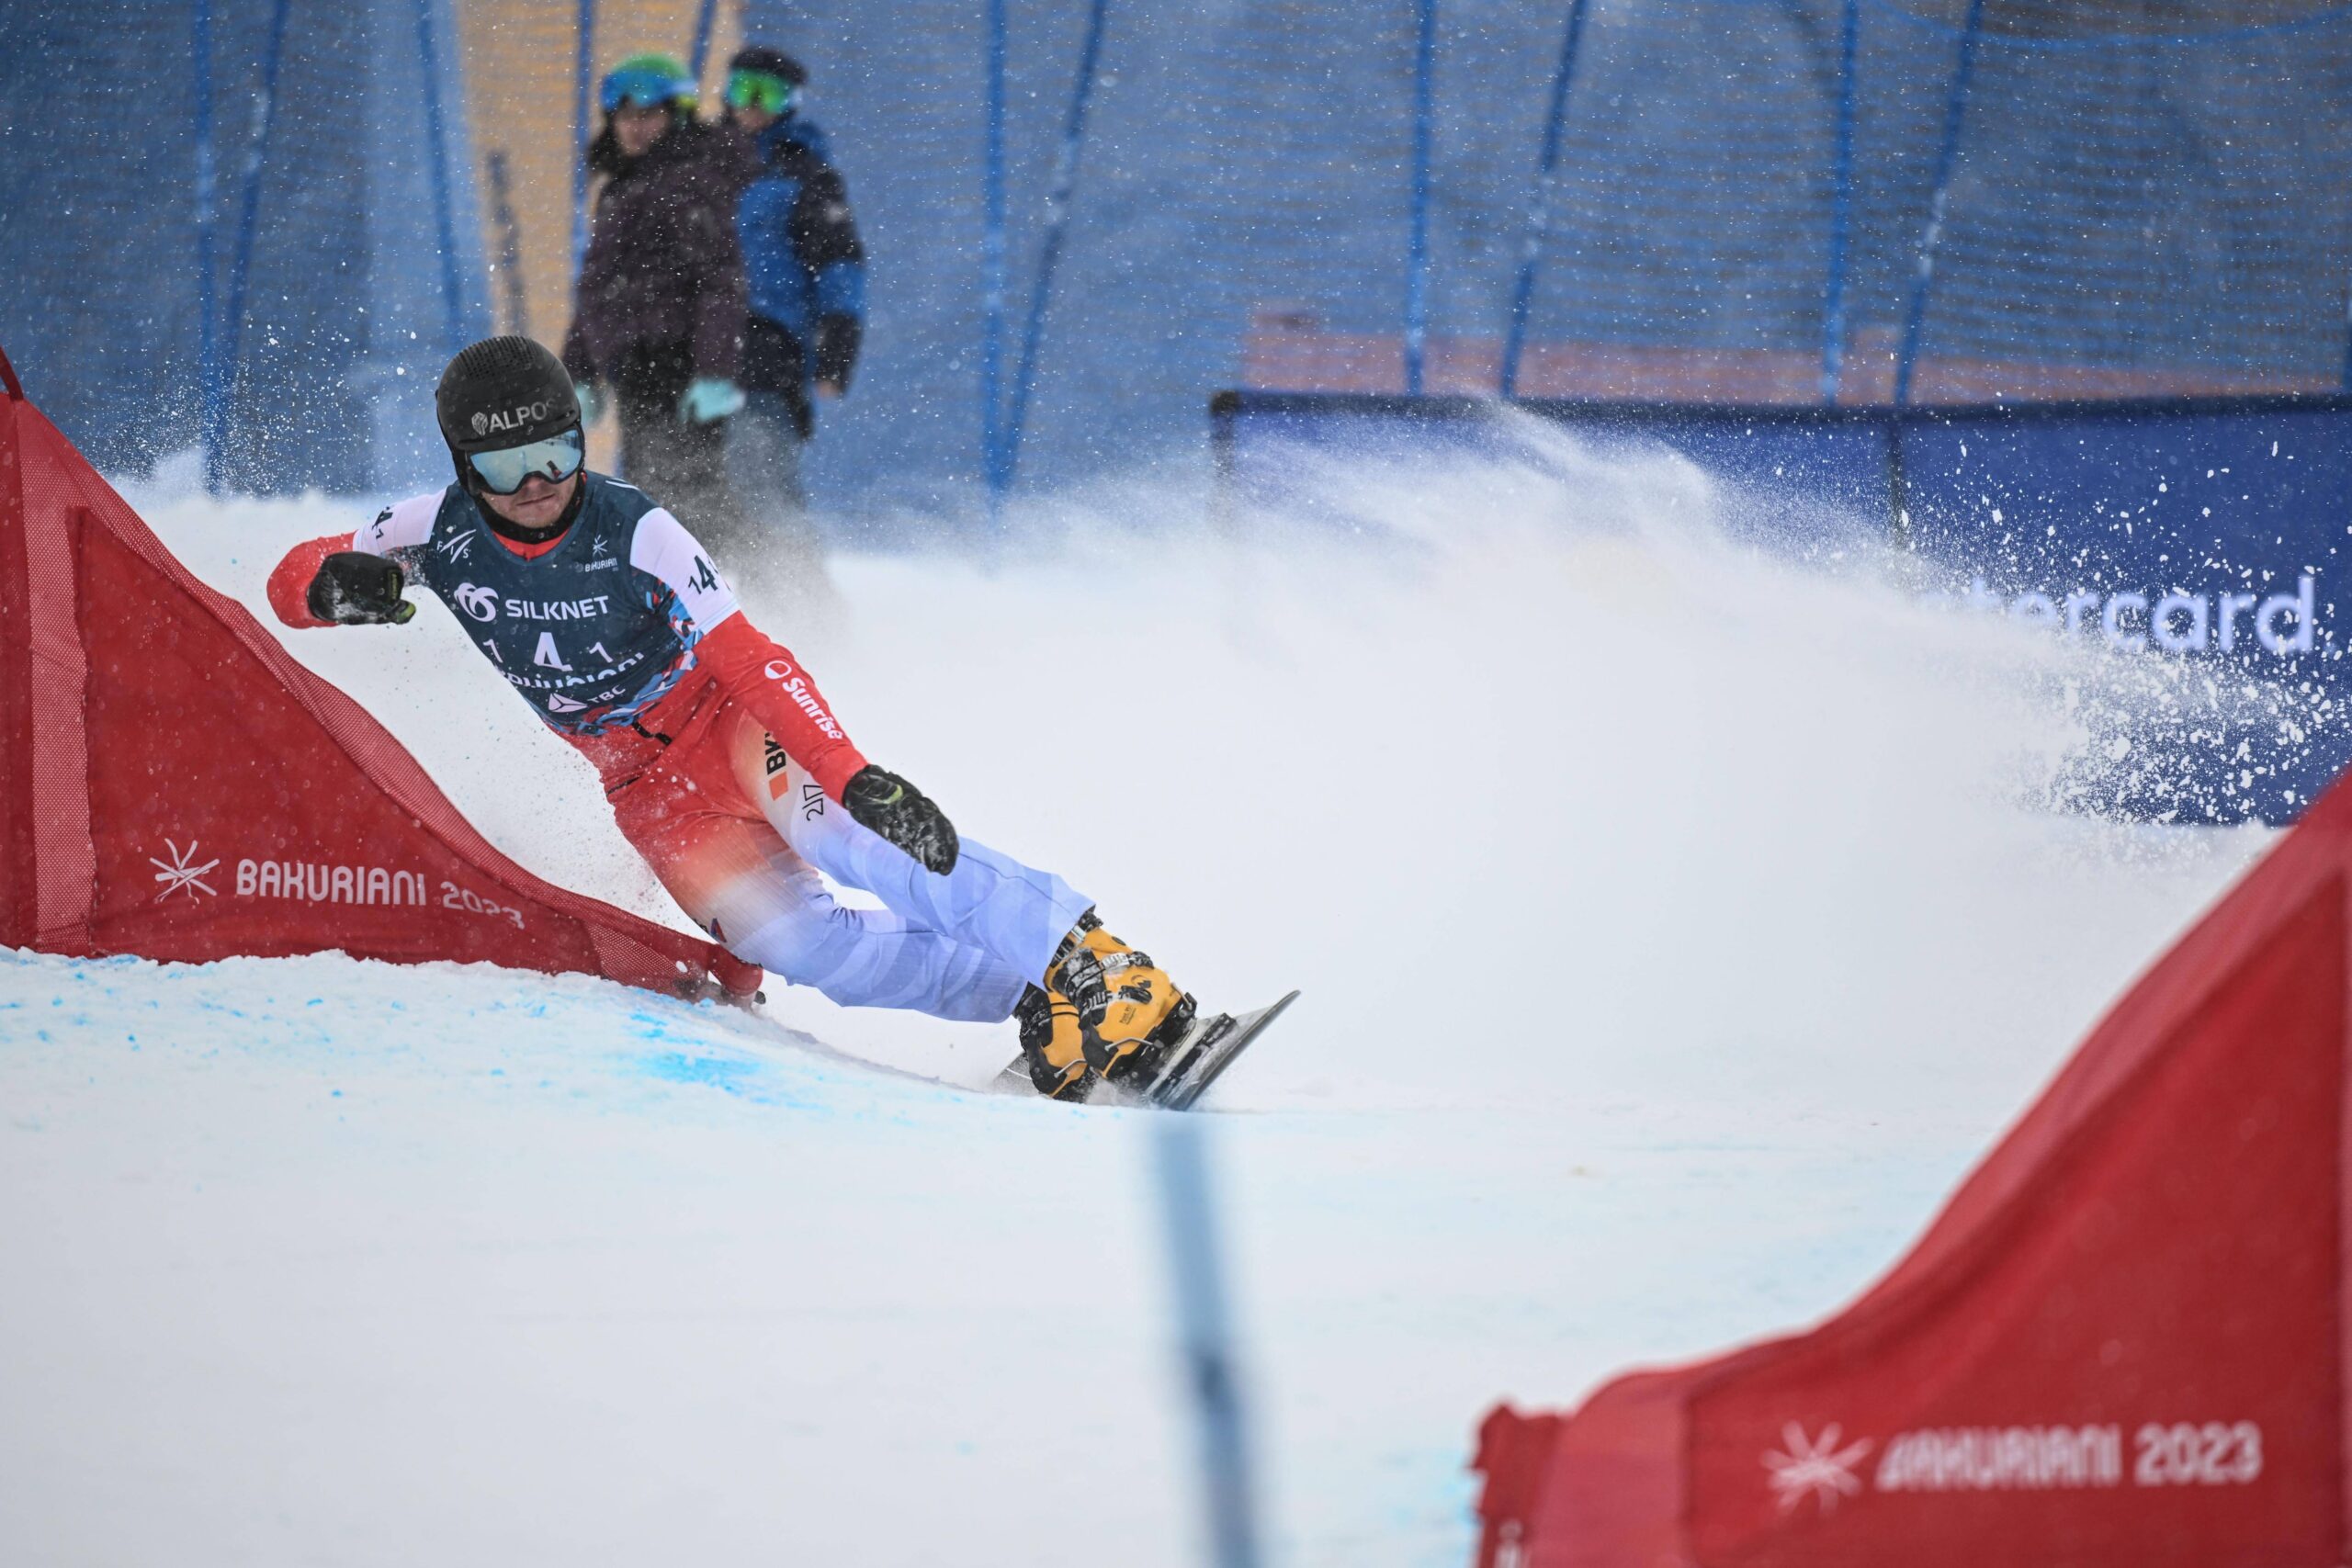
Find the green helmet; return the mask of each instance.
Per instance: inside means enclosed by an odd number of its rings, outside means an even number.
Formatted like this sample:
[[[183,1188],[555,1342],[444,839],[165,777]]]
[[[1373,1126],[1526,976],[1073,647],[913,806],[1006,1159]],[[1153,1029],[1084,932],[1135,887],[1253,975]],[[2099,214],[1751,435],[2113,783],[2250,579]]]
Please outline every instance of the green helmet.
[[[655,51],[632,55],[610,70],[601,81],[601,104],[608,115],[628,105],[642,107],[695,107],[697,97],[697,85],[678,58]]]

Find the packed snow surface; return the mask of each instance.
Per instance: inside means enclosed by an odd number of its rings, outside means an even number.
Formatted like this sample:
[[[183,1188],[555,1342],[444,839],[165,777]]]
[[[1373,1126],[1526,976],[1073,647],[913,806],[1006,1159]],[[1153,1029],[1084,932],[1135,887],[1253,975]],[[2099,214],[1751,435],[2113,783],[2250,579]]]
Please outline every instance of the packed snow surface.
[[[835,559],[836,604],[794,614],[750,577],[762,624],[804,656],[867,753],[916,780],[968,831],[1064,874],[1212,1005],[1306,997],[1212,1096],[1208,1130],[1274,1562],[1456,1565],[1470,1551],[1471,1429],[1494,1399],[1564,1405],[1627,1364],[1688,1357],[1818,1319],[1884,1269],[2123,984],[2269,840],[2263,831],[2137,827],[2049,808],[2052,785],[2096,747],[2112,671],[2007,626],[1932,609],[1864,547],[1791,560],[1739,541],[1738,504],[1671,459],[1606,459],[1532,435],[1520,458],[1324,474],[1312,515],[1220,514],[1177,473],[1028,502],[1000,547]],[[186,967],[0,954],[0,1558],[11,1563],[1182,1563],[1201,1562],[1193,1442],[1151,1183],[1150,1115],[984,1093],[1012,1031],[845,1010],[773,983],[763,1016],[484,967],[401,968],[331,956]],[[408,628],[285,634],[291,648],[379,713],[492,839],[541,874],[663,919],[678,919],[607,819],[593,780],[429,604]],[[368,502],[209,502],[134,495],[191,566],[264,615],[263,578],[287,543],[366,520]]]

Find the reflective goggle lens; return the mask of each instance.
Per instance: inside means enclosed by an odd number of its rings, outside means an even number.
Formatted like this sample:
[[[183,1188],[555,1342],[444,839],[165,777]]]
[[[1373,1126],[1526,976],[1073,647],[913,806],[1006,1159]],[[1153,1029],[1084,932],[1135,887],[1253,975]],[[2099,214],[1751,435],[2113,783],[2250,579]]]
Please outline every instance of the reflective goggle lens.
[[[794,89],[790,82],[770,73],[739,69],[730,74],[726,91],[726,101],[734,107],[780,115],[792,102]]]
[[[692,103],[695,96],[691,83],[682,81],[662,72],[641,67],[630,67],[614,71],[604,77],[601,85],[601,104],[606,114],[616,112],[625,105],[647,107],[660,107],[674,102]]]
[[[582,433],[576,427],[548,438],[517,446],[467,454],[467,460],[485,490],[497,495],[512,494],[533,476],[558,483],[580,470],[585,457]]]

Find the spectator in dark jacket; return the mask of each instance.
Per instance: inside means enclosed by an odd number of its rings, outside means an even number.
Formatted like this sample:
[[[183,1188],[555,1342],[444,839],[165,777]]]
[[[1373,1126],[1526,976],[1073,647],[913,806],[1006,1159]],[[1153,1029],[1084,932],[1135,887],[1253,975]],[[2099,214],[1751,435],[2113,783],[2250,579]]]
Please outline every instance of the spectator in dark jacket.
[[[621,426],[623,472],[629,481],[662,498],[697,535],[722,550],[741,542],[746,531],[724,474],[726,423],[745,401],[739,384],[746,301],[744,264],[732,220],[735,196],[748,177],[748,154],[738,136],[695,121],[694,84],[674,58],[642,54],[624,62],[602,81],[605,126],[586,152],[591,171],[603,175],[562,358],[579,389],[584,421],[594,422],[608,394]]]
[[[749,311],[741,378],[748,401],[730,432],[729,471],[742,503],[758,523],[786,536],[805,529],[798,447],[813,434],[816,402],[840,398],[847,389],[860,345],[865,302],[865,258],[842,177],[831,161],[824,132],[802,112],[807,73],[797,61],[775,49],[752,45],[733,56],[726,96],[729,122],[751,138],[756,155],[735,215],[749,281]]]

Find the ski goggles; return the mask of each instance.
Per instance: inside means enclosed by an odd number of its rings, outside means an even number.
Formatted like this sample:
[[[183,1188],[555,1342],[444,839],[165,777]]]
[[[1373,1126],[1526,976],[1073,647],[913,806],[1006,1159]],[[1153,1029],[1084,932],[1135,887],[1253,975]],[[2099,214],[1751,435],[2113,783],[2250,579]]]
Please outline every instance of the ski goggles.
[[[625,106],[657,107],[678,102],[692,107],[696,97],[695,83],[647,66],[625,66],[610,72],[601,80],[601,106],[606,114],[616,113]]]
[[[582,468],[585,455],[582,432],[576,426],[554,436],[515,446],[465,454],[467,462],[485,491],[497,495],[513,494],[535,476],[555,484],[568,479]]]
[[[726,101],[731,107],[780,116],[793,104],[796,89],[792,84],[782,77],[767,73],[738,69],[730,73],[725,91]]]

